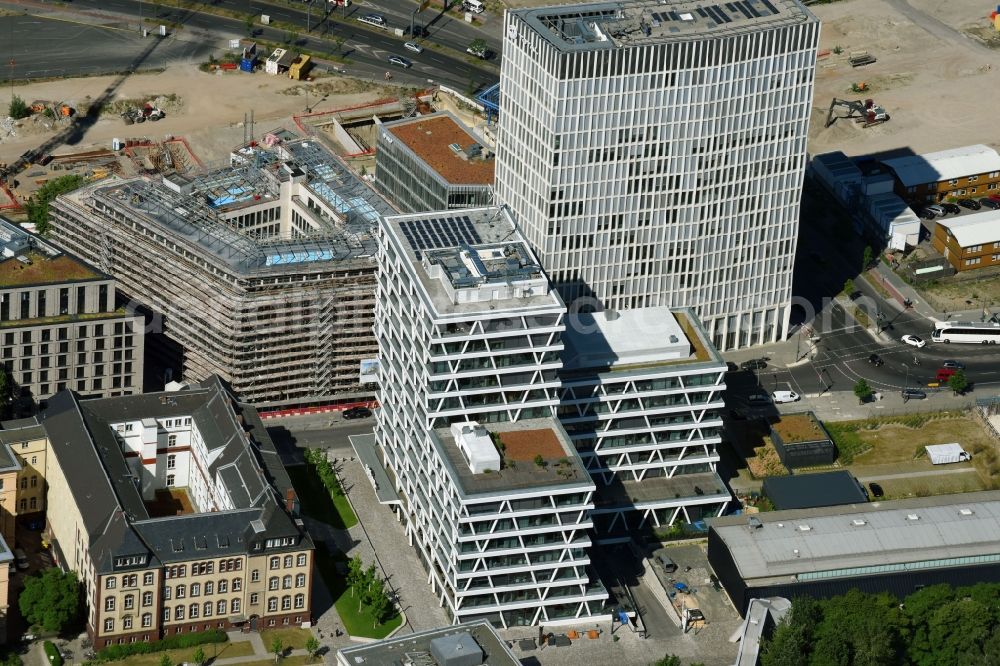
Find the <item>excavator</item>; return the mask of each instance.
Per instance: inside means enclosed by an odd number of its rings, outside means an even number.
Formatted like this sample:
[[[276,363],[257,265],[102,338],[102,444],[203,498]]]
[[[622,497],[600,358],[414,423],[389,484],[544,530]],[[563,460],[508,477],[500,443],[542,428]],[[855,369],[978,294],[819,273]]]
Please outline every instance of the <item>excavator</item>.
[[[851,118],[867,127],[889,121],[890,117],[883,107],[875,105],[874,100],[868,99],[861,101],[851,101],[834,98],[831,103],[825,127],[829,127],[840,118]],[[835,110],[839,107],[847,109],[846,115],[841,116],[835,115]]]

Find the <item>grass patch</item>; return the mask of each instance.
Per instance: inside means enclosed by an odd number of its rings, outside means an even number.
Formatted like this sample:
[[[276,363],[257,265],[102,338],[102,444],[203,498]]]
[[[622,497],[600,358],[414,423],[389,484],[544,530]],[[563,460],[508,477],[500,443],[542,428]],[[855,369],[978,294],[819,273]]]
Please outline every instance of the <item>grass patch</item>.
[[[281,659],[278,666],[302,666],[306,664],[322,662],[322,658],[318,657],[314,660],[310,660],[309,655],[296,655],[287,657]],[[242,662],[239,666],[275,666],[275,661],[273,657],[272,658],[263,660],[247,662]]]
[[[300,649],[304,649],[306,642],[313,635],[309,630],[300,628],[290,627],[289,628],[267,629],[261,631],[261,638],[264,644],[265,648],[269,650],[275,638],[280,639],[284,648]]]
[[[755,479],[762,479],[768,477],[783,476],[788,475],[788,471],[782,463],[774,446],[769,437],[765,444],[754,449],[754,456],[747,459],[747,467]]]
[[[851,314],[858,324],[864,328],[872,328],[872,322],[869,316],[863,309],[857,306],[852,306],[851,310]]]
[[[306,463],[305,465],[288,467],[287,471],[301,502],[302,514],[327,523],[339,529],[347,529],[357,524],[358,520],[345,494],[339,493],[331,493],[322,482],[313,465]]]
[[[862,276],[870,287],[871,286],[883,299],[891,300],[892,296],[884,286],[880,280],[877,280],[872,276],[867,273],[863,273]]]
[[[164,654],[168,655],[172,664],[180,664],[186,662],[194,662],[194,655],[199,647],[191,647],[137,655],[132,655],[122,660],[101,662],[108,666],[159,666],[161,659]],[[235,642],[229,642],[200,646],[207,658],[211,659],[214,655],[218,659],[250,656],[254,655],[253,646],[247,641]],[[268,663],[273,664],[273,659]]]
[[[825,426],[831,437],[837,449],[838,459],[842,464],[851,464],[856,456],[866,452],[871,446],[858,434],[859,428],[856,422],[841,422],[837,423],[826,423]]]
[[[344,575],[337,572],[336,562],[347,562],[346,556],[338,551],[330,552],[323,543],[317,543],[315,553],[317,567],[334,601],[335,606],[347,632],[352,635],[379,639],[384,638],[402,624],[402,617],[398,613],[381,625],[375,626],[373,617],[364,609],[358,613],[358,600],[347,587]]]

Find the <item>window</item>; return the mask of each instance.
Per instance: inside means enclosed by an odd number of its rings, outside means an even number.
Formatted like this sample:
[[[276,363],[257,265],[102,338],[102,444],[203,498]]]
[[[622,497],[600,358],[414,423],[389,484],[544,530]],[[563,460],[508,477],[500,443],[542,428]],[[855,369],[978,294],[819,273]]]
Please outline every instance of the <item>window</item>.
[[[25,499],[21,499],[19,503],[20,509],[20,510],[25,511],[27,510],[27,500]]]
[[[211,601],[206,601],[203,605],[203,617],[211,617],[213,610],[213,605]]]
[[[270,577],[268,583],[268,589],[273,591],[279,589],[279,581],[278,577]]]
[[[123,576],[122,581],[123,587],[136,587],[138,579],[136,574],[132,574]]]
[[[114,618],[107,618],[104,622],[104,631],[109,632],[114,631]]]
[[[259,582],[260,578],[260,574],[259,570],[255,569],[251,571],[251,581],[254,582]]]
[[[278,599],[275,597],[270,597],[267,601],[267,608],[269,612],[276,612],[278,607]]]
[[[982,245],[974,245],[969,247],[965,249],[970,252],[978,252],[982,250]]]
[[[33,455],[32,457],[31,455],[31,464],[33,465],[37,464],[37,456]]]
[[[134,595],[130,594],[124,595],[124,609],[129,610],[133,609],[134,605]]]
[[[22,477],[20,480],[20,485],[21,489],[26,489],[28,481],[27,477]]]
[[[259,602],[259,594],[256,592],[254,592],[250,594],[250,601],[251,605],[257,605]]]
[[[953,185],[953,186],[958,184],[958,180],[956,179],[950,179],[948,182],[949,185]]]
[[[190,596],[195,597],[199,596],[201,592],[201,588],[200,583],[192,583],[190,586]]]
[[[224,600],[219,600],[216,605],[217,614],[221,616],[226,614],[227,602]]]
[[[235,615],[240,612],[241,602],[239,598],[235,598],[231,600],[230,609],[231,613]]]
[[[969,182],[974,182],[978,181],[978,175],[972,175],[974,176],[969,176],[968,179]]]
[[[189,619],[195,619],[199,617],[200,612],[199,603],[191,603],[189,609]]]
[[[269,568],[273,570],[280,568],[280,558],[276,556],[272,556],[270,560]]]
[[[143,585],[152,585],[154,581],[154,576],[152,572],[146,572],[143,577]]]
[[[242,579],[238,578],[234,578],[232,581],[232,588],[233,592],[237,592],[241,591],[242,587]]]
[[[167,469],[176,469],[176,455],[171,454],[167,456]]]
[[[116,606],[116,599],[113,595],[105,598],[105,611],[107,612],[114,611]]]
[[[204,591],[205,595],[210,595],[214,593],[214,583],[210,581],[204,584]]]
[[[290,555],[286,555],[284,558],[284,565],[283,563],[284,568],[289,568],[293,566],[293,557]]]
[[[132,616],[125,616],[123,619],[123,629],[128,630],[132,629],[133,624],[133,620]]]
[[[153,595],[151,591],[145,591],[142,596],[142,606],[147,607],[152,606],[153,602]]]
[[[172,590],[170,586],[165,586],[164,589],[164,599],[169,601],[172,597]]]
[[[304,602],[305,596],[301,593],[295,595],[295,600],[294,605],[296,609],[300,609],[304,608]]]
[[[183,620],[185,616],[185,607],[182,605],[178,605],[175,610],[175,620]]]
[[[307,562],[307,555],[304,553],[302,553],[297,556],[297,566],[306,566]]]
[[[30,480],[30,486],[33,487],[37,487],[37,483],[38,479],[37,475],[33,475]]]
[[[281,608],[284,612],[291,609],[291,598],[288,594],[282,597]]]
[[[171,620],[171,611],[170,607],[164,607],[163,612],[163,619],[165,622]]]
[[[166,475],[166,484],[169,488],[170,487],[174,486],[175,482],[175,475],[171,474]]]
[[[29,501],[30,509],[33,510],[37,509],[37,498],[35,497],[31,497]]]
[[[225,580],[220,580],[218,583],[218,593],[222,594],[228,592],[228,582]]]
[[[185,585],[181,584],[176,586],[176,598],[180,599],[185,597],[186,590]]]
[[[970,266],[979,264],[981,260],[982,259],[978,257],[976,258],[971,259],[967,259],[963,262],[966,266]]]
[[[152,623],[152,614],[147,612],[142,615],[142,627],[146,628],[151,627]]]
[[[300,573],[296,575],[295,583],[295,587],[305,587],[306,577],[304,573]]]
[[[292,575],[285,575],[282,580],[282,589],[290,589],[292,586]]]
[[[177,445],[177,435],[175,434],[169,434],[168,437],[168,446],[172,447]]]

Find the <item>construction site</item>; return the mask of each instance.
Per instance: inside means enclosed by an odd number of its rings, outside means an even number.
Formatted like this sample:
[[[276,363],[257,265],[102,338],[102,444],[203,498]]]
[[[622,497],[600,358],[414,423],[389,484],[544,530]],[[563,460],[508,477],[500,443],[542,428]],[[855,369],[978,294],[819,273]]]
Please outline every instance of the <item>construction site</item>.
[[[379,215],[395,211],[316,139],[302,139],[280,128],[266,134],[267,142],[251,141],[233,151],[227,164],[179,172],[117,177],[93,183],[52,203],[53,240],[68,246],[113,276],[148,318],[148,365],[158,381],[196,381],[217,373],[244,399],[266,409],[364,401],[372,396],[371,389],[359,383],[360,361],[377,356],[372,330],[375,289],[375,231]]]

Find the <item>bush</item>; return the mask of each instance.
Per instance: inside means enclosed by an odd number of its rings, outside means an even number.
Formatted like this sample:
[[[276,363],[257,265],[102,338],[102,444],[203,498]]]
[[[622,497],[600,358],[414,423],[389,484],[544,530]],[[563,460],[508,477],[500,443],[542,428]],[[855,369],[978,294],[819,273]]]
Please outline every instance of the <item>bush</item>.
[[[54,644],[50,641],[46,640],[43,644],[43,648],[46,655],[51,666],[63,666],[63,658]]]
[[[50,228],[49,211],[49,203],[59,195],[75,190],[84,184],[84,178],[79,175],[66,175],[48,182],[36,191],[31,200],[26,203],[25,208],[30,222],[35,223],[38,234],[43,236],[47,234]]]
[[[219,630],[206,631],[172,636],[161,640],[147,643],[143,642],[129,643],[118,645],[110,645],[100,650],[93,661],[117,661],[132,655],[153,653],[173,649],[180,649],[193,647],[204,644],[228,642],[226,632]]]
[[[30,110],[27,105],[21,97],[14,95],[9,105],[8,114],[11,117],[15,119],[22,119],[28,117],[30,114]]]

